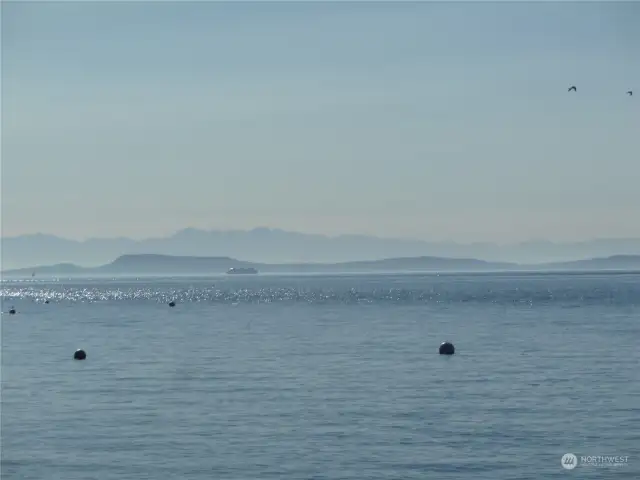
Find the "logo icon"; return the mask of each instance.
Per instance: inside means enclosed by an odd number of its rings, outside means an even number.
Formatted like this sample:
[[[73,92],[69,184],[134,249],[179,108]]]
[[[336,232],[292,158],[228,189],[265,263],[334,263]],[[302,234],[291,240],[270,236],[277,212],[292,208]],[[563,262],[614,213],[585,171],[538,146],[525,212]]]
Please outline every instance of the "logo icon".
[[[570,470],[574,469],[577,465],[577,456],[571,453],[567,453],[562,456],[561,463],[562,467],[568,470]]]

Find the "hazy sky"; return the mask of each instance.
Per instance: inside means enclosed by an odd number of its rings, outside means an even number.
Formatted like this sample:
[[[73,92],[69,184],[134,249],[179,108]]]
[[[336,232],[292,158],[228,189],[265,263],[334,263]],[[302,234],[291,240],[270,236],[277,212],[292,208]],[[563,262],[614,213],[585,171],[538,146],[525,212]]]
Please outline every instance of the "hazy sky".
[[[507,3],[306,3],[124,2],[2,3],[2,235],[41,232],[77,238],[126,235],[138,238],[170,233],[183,227],[222,228],[274,227],[327,234],[357,233],[437,239],[514,241],[532,238],[565,239],[640,235],[640,3],[511,2]],[[578,94],[566,91],[574,83]]]

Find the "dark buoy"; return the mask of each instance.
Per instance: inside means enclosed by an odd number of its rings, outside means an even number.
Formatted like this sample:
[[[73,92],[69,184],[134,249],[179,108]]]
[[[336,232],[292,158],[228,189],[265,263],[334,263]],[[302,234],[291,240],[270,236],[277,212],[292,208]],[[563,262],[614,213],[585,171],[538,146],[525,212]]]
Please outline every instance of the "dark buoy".
[[[77,360],[82,360],[86,359],[86,353],[84,350],[80,349],[79,349],[75,351],[74,355],[74,359]]]
[[[9,309],[9,314],[13,315],[16,314],[16,310],[15,307],[11,307],[10,311]]]
[[[170,301],[168,305],[171,307],[175,307],[176,303],[174,301]]]
[[[46,301],[43,303],[48,304],[51,302],[49,300],[44,300]]]
[[[449,342],[444,342],[440,345],[439,349],[439,353],[442,355],[452,355],[455,353],[455,349],[453,344]]]

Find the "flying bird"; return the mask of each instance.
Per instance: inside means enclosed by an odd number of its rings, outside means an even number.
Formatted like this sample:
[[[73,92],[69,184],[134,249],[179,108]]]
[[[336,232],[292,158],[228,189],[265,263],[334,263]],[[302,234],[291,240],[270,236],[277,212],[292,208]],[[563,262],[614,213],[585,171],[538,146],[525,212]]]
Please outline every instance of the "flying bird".
[[[568,90],[568,92],[572,91],[572,90],[577,92],[577,90],[575,86],[571,86]]]
[[[630,96],[634,95],[633,94],[633,93],[631,90],[626,93]]]

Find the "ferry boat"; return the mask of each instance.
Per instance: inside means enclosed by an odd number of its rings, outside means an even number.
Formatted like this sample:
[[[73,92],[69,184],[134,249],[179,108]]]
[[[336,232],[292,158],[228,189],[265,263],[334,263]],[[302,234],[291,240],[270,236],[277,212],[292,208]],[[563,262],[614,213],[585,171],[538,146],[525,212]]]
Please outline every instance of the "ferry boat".
[[[256,274],[259,272],[254,268],[248,267],[250,268],[230,268],[227,272],[227,274]]]

